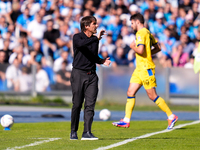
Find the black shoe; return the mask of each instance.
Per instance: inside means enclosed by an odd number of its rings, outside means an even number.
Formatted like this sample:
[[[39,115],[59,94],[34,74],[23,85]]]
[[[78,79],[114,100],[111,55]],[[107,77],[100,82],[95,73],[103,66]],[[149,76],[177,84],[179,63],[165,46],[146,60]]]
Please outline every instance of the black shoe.
[[[89,132],[83,132],[81,140],[97,140],[99,139],[92,134],[92,133],[88,131]]]
[[[78,132],[72,131],[71,130],[70,136],[70,140],[78,140],[77,133]]]

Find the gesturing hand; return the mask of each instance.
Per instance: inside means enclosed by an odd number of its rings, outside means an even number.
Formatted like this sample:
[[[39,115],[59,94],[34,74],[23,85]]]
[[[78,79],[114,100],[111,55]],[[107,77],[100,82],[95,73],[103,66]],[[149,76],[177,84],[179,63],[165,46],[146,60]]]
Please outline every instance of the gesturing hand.
[[[109,66],[111,62],[109,59],[111,58],[109,57],[107,58],[105,58],[103,63],[105,66]]]
[[[102,35],[105,35],[106,31],[102,29],[97,36],[97,37],[100,41],[102,37]]]

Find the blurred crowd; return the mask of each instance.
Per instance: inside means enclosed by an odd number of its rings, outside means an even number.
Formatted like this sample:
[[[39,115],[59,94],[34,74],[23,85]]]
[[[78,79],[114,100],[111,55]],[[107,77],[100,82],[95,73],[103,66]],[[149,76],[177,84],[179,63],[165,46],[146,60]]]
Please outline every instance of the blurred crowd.
[[[132,41],[135,40],[135,33],[131,30],[130,16],[138,12],[144,15],[145,21],[145,25],[156,38],[161,46],[161,51],[152,58],[158,60],[163,67],[179,67],[192,68],[195,55],[196,54],[200,38],[200,0],[0,0],[0,90],[29,91],[33,81],[30,73],[32,64],[37,66],[35,83],[36,91],[41,92],[51,90],[63,90],[71,88],[69,80],[72,67],[73,54],[72,43],[72,38],[74,34],[80,32],[80,19],[84,16],[92,15],[97,18],[98,30],[105,29],[107,33],[100,42],[99,51],[99,56],[103,58],[110,57],[112,62],[111,67],[124,66],[136,67],[135,60],[135,53],[129,46]]]

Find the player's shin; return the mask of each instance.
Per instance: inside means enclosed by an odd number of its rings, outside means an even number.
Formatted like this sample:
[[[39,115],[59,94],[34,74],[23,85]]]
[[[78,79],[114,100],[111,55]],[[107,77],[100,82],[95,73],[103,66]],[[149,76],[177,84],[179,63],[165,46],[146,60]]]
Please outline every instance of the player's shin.
[[[166,104],[164,99],[158,96],[154,99],[154,101],[160,109],[166,113],[168,117],[171,115],[172,115],[172,113],[170,109],[167,104]]]
[[[128,96],[127,99],[127,101],[125,109],[125,114],[124,121],[126,122],[130,122],[130,120],[134,106],[135,106],[135,96],[130,96],[132,97]]]

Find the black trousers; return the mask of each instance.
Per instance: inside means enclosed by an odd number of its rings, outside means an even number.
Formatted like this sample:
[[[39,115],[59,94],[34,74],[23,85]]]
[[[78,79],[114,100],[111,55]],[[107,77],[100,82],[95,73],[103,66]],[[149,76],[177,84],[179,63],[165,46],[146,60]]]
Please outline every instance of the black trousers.
[[[73,68],[72,71],[70,81],[71,81],[72,91],[72,95],[73,95],[72,99],[73,107],[72,105],[71,118],[71,131],[77,131],[78,129],[80,116],[80,112],[85,98],[84,111],[84,132],[90,131],[91,133],[91,128],[93,120],[95,104],[96,102],[98,91],[98,77],[95,71],[94,72],[90,72],[77,69]]]

